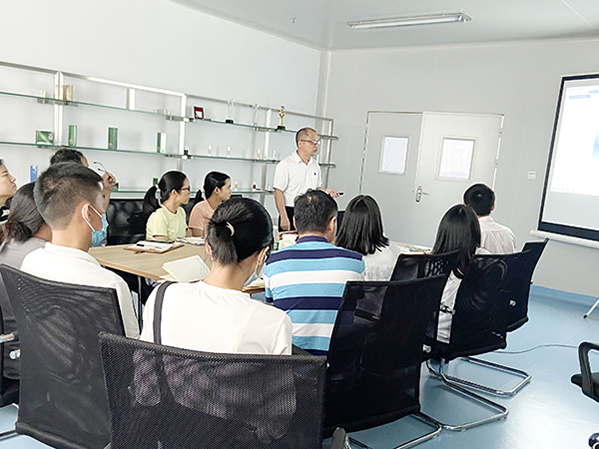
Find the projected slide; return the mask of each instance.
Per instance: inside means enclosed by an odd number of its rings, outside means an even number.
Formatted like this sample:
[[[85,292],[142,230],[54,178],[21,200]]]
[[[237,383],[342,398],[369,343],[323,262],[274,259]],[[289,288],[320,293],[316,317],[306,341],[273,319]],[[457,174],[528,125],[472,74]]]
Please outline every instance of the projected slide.
[[[564,192],[599,196],[599,83],[596,85],[566,88],[563,102],[560,126],[554,148],[555,155],[553,175],[551,181],[550,190],[556,192]]]
[[[599,74],[567,77],[562,78],[558,107],[554,126],[552,143],[538,229],[550,232],[599,241]]]

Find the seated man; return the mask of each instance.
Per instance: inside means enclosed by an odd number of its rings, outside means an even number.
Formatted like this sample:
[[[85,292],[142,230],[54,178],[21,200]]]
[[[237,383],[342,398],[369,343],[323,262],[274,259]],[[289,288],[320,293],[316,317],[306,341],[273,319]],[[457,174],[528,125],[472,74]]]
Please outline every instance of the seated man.
[[[90,167],[87,159],[80,151],[71,149],[64,149],[64,148],[55,152],[50,159],[50,166],[58,163],[71,162],[81,164],[86,167]],[[109,172],[104,172],[102,178],[104,193],[104,211],[108,208],[112,191],[115,185],[116,181],[115,177]],[[106,245],[107,239],[107,233],[108,223],[105,212],[102,216],[102,229],[99,231],[94,231],[92,238],[92,246],[102,246]]]
[[[296,244],[272,254],[268,260],[264,271],[265,277],[266,299],[277,307],[287,312],[293,324],[293,344],[316,355],[327,354],[331,335],[346,283],[350,280],[362,280],[365,267],[361,254],[334,246],[330,242],[335,238],[337,227],[337,204],[325,191],[309,190],[305,194],[298,197],[294,203],[294,222],[300,236]]]
[[[52,164],[37,180],[34,189],[34,198],[39,212],[52,231],[52,240],[44,247],[29,253],[23,261],[21,269],[38,277],[67,283],[114,288],[117,294],[126,335],[133,338],[139,337],[139,328],[130,292],[125,282],[116,274],[100,266],[96,259],[87,253],[92,243],[92,233],[102,227],[101,217],[104,212],[104,204],[102,178],[93,171],[79,164],[67,163]]]
[[[481,247],[493,254],[508,254],[516,252],[516,239],[514,234],[509,228],[494,222],[490,215],[495,206],[495,195],[492,189],[484,184],[479,183],[472,186],[465,191],[463,198],[464,204],[473,208],[477,215],[479,220],[481,231]]]

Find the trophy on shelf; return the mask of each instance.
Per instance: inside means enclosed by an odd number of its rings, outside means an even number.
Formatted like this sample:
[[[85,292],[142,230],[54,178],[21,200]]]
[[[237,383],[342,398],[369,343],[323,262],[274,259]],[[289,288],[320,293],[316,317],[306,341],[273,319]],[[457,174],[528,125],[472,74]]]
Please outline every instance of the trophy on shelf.
[[[283,119],[285,115],[285,109],[282,105],[278,113],[278,114],[280,118],[280,122],[278,126],[277,125],[277,130],[284,130],[286,129],[283,122]]]
[[[233,100],[229,100],[227,103],[227,107],[228,109],[227,113],[227,117],[225,121],[226,123],[230,123],[232,124],[234,123],[233,114],[234,102]]]

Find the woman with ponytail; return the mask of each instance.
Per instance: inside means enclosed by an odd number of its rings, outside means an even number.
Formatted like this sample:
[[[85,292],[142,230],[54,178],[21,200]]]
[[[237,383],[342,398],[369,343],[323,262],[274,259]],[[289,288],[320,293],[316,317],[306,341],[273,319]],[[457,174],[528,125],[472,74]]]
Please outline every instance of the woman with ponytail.
[[[199,191],[194,206],[190,215],[189,224],[190,234],[195,237],[205,237],[208,224],[215,210],[221,203],[230,199],[231,195],[231,178],[226,174],[218,172],[211,172],[206,175],[203,188],[207,200],[201,201],[201,197]]]
[[[234,198],[221,204],[215,211],[208,225],[206,240],[206,247],[213,260],[211,272],[205,280],[197,283],[181,283],[170,285],[164,292],[160,322],[154,323],[155,303],[158,289],[154,290],[145,308],[141,340],[154,341],[153,326],[160,326],[162,344],[209,352],[269,354],[291,354],[291,321],[285,312],[254,300],[241,291],[248,278],[262,267],[273,243],[272,222],[268,213],[260,203],[248,198]]]
[[[17,191],[12,200],[11,213],[4,227],[4,232],[0,231],[0,262],[19,269],[25,256],[36,249],[44,247],[45,243],[51,240],[52,234],[50,229],[41,216],[36,206],[33,193],[34,183],[27,183]],[[0,276],[0,304],[3,321],[3,333],[7,334],[17,330],[13,311],[2,279]],[[19,360],[11,360],[8,356],[10,352],[19,348],[18,342],[9,342],[4,351],[4,376],[13,379],[20,379],[20,365]]]
[[[151,187],[145,195],[143,204],[144,212],[151,213],[146,225],[146,239],[151,240],[173,241],[179,238],[185,237],[187,232],[186,215],[185,210],[179,206],[189,203],[190,196],[190,184],[188,179],[184,173],[177,171],[168,171],[160,179],[157,186]],[[161,198],[159,202],[157,195]]]

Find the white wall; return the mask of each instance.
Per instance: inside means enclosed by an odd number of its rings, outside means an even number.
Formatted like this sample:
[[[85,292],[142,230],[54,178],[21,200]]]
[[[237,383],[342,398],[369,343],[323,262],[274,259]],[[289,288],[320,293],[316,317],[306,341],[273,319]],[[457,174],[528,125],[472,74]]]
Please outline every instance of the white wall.
[[[200,95],[276,107],[283,105],[289,110],[313,114],[317,109],[322,52],[271,35],[213,17],[165,0],[103,0],[99,2],[68,0],[9,2],[1,1],[0,28],[0,60]],[[89,152],[88,159],[101,159],[106,167],[132,187],[149,187],[152,178],[176,166],[174,160],[155,157],[121,156]],[[24,135],[32,142],[35,129],[52,129],[51,106],[27,105],[26,114],[21,113],[17,121],[14,113],[24,102],[0,97],[0,110],[5,109],[6,120],[16,119],[9,126],[5,120],[0,121],[0,142],[5,135]],[[38,164],[41,171],[47,166],[49,152],[45,150],[0,146],[0,157],[4,158],[19,185],[29,180],[29,164]],[[193,187],[199,186],[207,170],[248,172],[246,163],[212,165],[194,161],[184,165],[191,173]],[[278,155],[294,150],[293,136],[289,133],[285,139],[277,137],[280,146]],[[16,80],[0,75],[0,90],[15,90]],[[78,113],[84,114],[82,107],[78,111],[70,111],[79,127],[80,142],[85,137],[84,126]],[[125,137],[126,127],[135,128],[140,119],[135,116],[119,126],[119,135]],[[33,81],[22,88],[27,95],[34,88],[52,90]],[[105,145],[108,124],[102,123],[101,129],[88,130],[100,135]],[[221,133],[238,133],[233,127],[222,127]],[[169,134],[169,145],[176,145],[176,134]],[[257,176],[253,173],[243,183],[248,184]],[[226,142],[212,141],[214,145],[227,146]],[[76,87],[75,99],[84,92]],[[215,128],[205,128],[208,133]]]
[[[565,75],[599,72],[599,40],[523,43],[431,48],[332,52],[325,114],[335,119],[335,133],[341,138],[335,145],[338,168],[332,172],[331,185],[346,192],[343,198],[345,202],[357,194],[366,116],[368,110],[409,111],[434,111],[505,114],[504,131],[496,184],[497,197],[495,219],[513,228],[520,244],[531,239],[530,230],[536,229],[560,80]],[[588,295],[599,295],[599,285],[596,280],[599,266],[599,251],[551,241],[535,273],[535,284]],[[528,171],[537,171],[536,181],[526,180]]]

